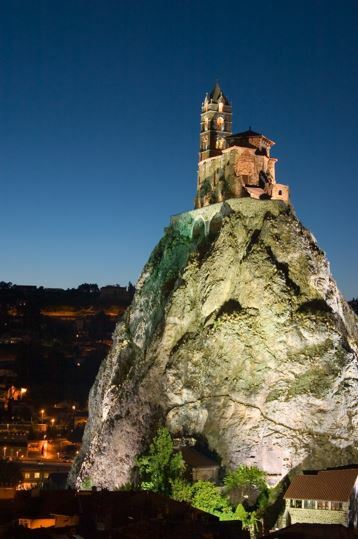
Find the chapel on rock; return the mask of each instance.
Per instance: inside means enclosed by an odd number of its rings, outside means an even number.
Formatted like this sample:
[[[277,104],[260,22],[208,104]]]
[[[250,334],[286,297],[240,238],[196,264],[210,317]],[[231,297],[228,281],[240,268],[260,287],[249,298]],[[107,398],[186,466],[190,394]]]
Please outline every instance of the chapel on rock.
[[[232,134],[232,106],[222,91],[218,83],[216,83],[211,93],[206,95],[201,110],[200,148],[198,170],[197,192],[195,202],[195,208],[199,208],[233,198],[251,197],[257,199],[268,199],[281,200],[289,204],[289,187],[275,182],[275,164],[277,159],[270,156],[270,150],[275,143],[263,135],[250,129],[236,134]]]

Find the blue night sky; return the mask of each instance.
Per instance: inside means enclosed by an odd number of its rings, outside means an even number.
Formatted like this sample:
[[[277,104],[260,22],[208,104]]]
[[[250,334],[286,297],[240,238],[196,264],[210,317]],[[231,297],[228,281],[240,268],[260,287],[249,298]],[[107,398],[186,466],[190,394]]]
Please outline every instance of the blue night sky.
[[[278,157],[277,181],[290,184],[295,211],[328,255],[337,282],[346,297],[358,296],[357,208],[358,202],[357,146],[358,142],[358,1],[224,1],[152,1],[132,2],[101,0],[0,0],[0,105],[1,251],[0,280],[66,288],[89,282],[102,284],[134,282],[172,214],[192,209],[196,183],[200,104],[217,79],[233,105],[235,132],[251,127],[276,141],[273,155]]]

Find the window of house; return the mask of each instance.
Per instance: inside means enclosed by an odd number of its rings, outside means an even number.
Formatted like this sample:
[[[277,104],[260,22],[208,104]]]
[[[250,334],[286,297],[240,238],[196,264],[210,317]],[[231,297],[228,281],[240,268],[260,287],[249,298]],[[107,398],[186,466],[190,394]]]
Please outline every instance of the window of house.
[[[25,472],[24,474],[24,478],[26,479],[30,479],[31,475],[29,472]]]
[[[49,476],[49,472],[45,472],[44,474],[44,478],[47,479]]]
[[[302,508],[302,500],[292,499],[294,500],[291,500],[290,506],[294,508]]]
[[[319,500],[321,501],[317,501],[317,509],[326,510],[330,509],[329,508],[329,502],[327,501]]]
[[[334,510],[341,511],[343,508],[343,504],[342,502],[338,502],[334,501],[332,502],[331,503],[331,509]]]
[[[278,193],[280,195],[282,195],[282,190],[279,190]]]
[[[306,509],[315,509],[315,501],[313,500],[304,500],[303,508],[304,507]]]
[[[34,474],[34,478],[37,479],[41,478],[40,477],[40,472],[35,472]]]

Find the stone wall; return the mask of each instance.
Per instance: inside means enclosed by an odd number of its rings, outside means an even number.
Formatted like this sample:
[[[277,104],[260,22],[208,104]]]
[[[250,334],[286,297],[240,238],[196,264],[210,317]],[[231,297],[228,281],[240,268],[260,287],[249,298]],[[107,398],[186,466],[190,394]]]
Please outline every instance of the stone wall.
[[[245,185],[256,187],[262,186],[262,177],[268,182],[275,184],[275,165],[276,159],[268,157],[264,155],[256,155],[256,149],[235,146],[224,150],[221,155],[204,160],[199,163],[196,202],[195,207],[199,208],[231,198],[238,198],[248,196],[244,188]],[[275,199],[280,199],[288,201],[288,188],[280,184],[279,188],[275,192]],[[280,189],[282,192],[282,196],[277,195]]]
[[[289,500],[286,500],[286,509],[284,517],[284,522],[293,524],[298,523],[306,523],[329,524],[340,524],[346,526],[348,525],[348,503],[343,503],[343,511],[333,510],[308,509],[304,508],[293,508],[289,506]]]

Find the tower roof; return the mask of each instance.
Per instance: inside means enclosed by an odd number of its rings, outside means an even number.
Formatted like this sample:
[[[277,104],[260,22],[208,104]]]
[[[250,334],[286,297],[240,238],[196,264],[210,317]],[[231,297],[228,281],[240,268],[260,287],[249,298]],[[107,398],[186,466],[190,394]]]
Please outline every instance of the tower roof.
[[[211,92],[210,91],[209,97],[212,101],[217,102],[221,96],[223,99],[225,104],[229,105],[229,102],[227,98],[223,93],[221,88],[218,82],[216,82],[214,87]]]

